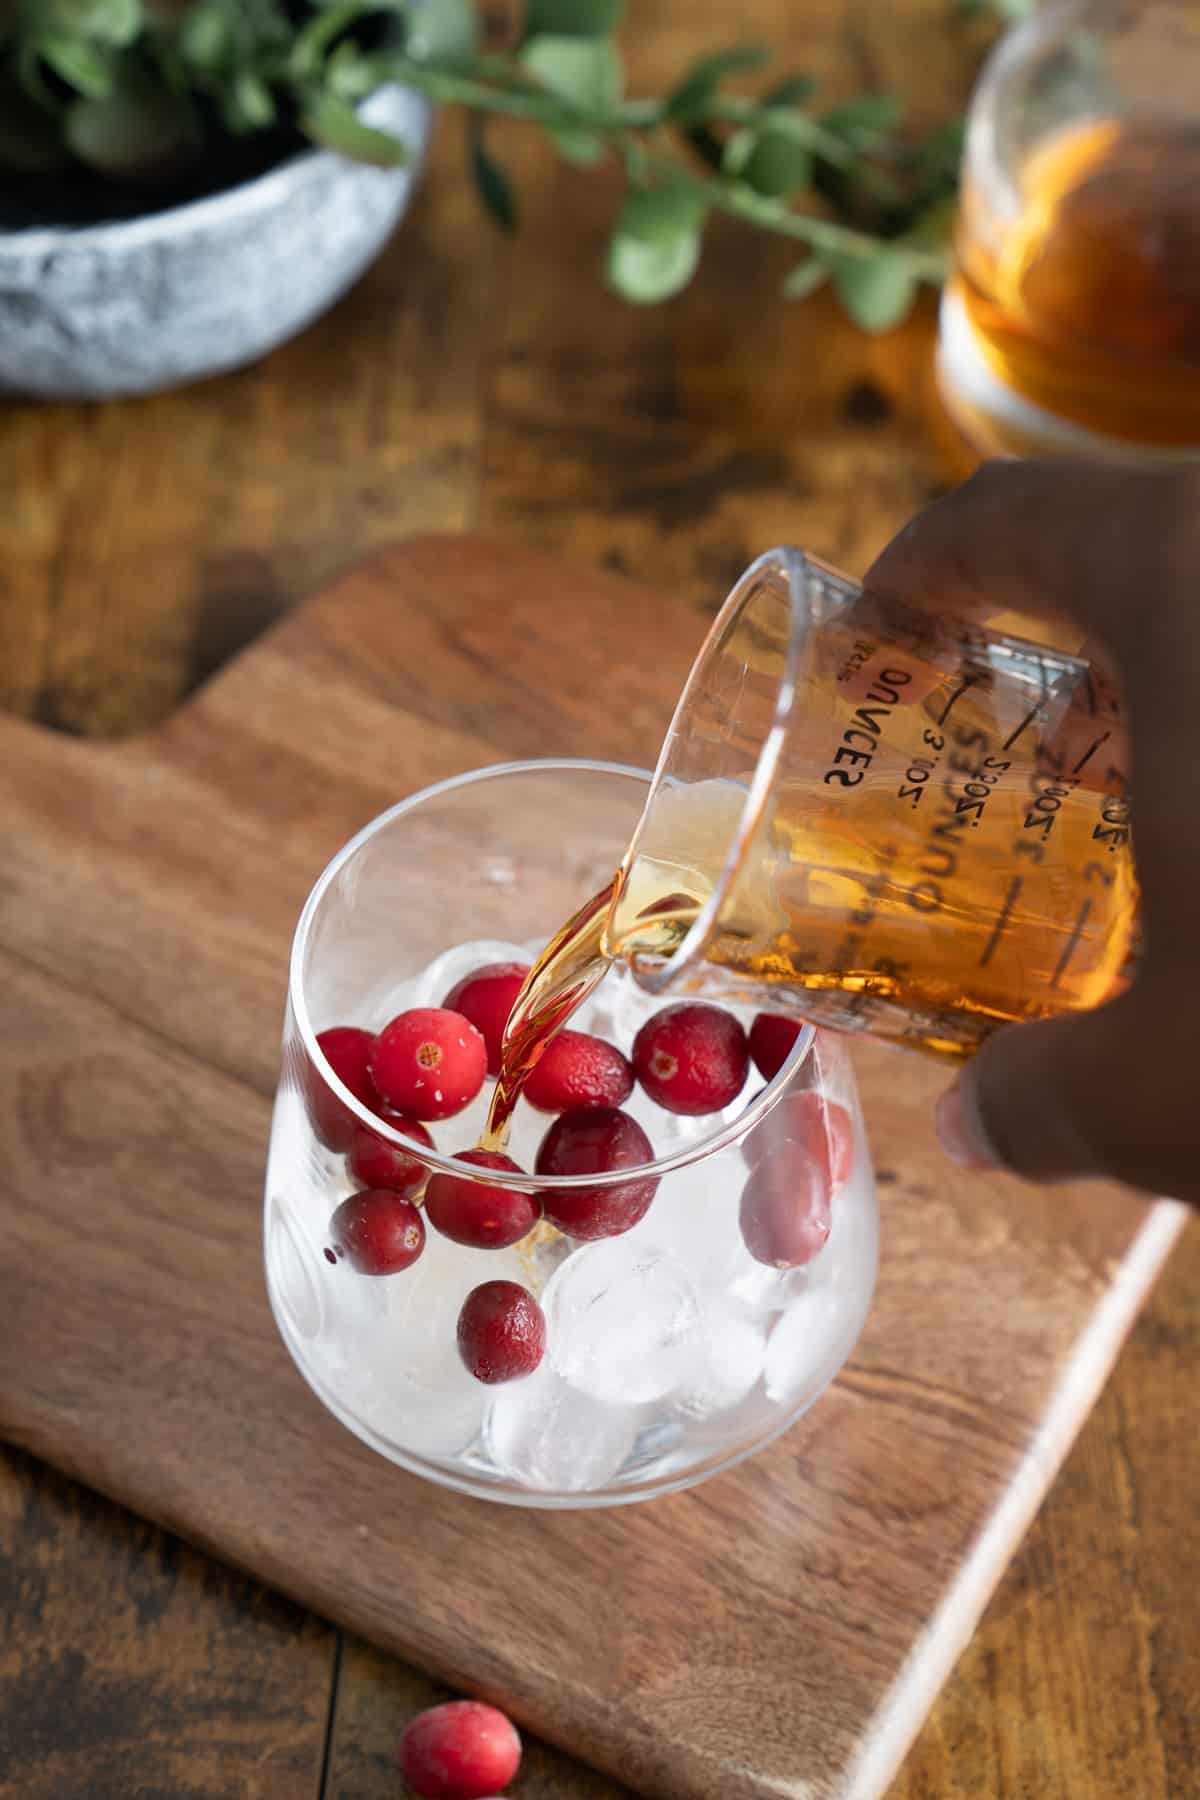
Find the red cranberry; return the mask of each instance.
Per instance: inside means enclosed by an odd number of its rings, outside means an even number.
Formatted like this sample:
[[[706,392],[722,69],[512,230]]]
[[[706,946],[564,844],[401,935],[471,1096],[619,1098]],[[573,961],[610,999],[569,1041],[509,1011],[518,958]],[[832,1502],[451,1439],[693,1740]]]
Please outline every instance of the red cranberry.
[[[746,1143],[747,1160],[756,1165],[775,1157],[785,1157],[792,1146],[798,1146],[805,1156],[820,1163],[832,1188],[841,1185],[851,1174],[855,1153],[853,1120],[847,1109],[814,1088],[784,1094]]]
[[[758,1262],[778,1268],[791,1268],[806,1265],[823,1249],[831,1229],[830,1190],[825,1164],[806,1155],[798,1146],[787,1145],[750,1171],[743,1188],[740,1206],[740,1227],[747,1249]]]
[[[470,1021],[482,1035],[486,1043],[488,1071],[494,1075],[499,1072],[503,1032],[514,1003],[529,969],[529,965],[513,962],[503,962],[485,966],[459,981],[444,998],[443,1007],[460,1013]]]
[[[537,1201],[528,1194],[443,1173],[435,1173],[429,1181],[425,1201],[426,1216],[439,1232],[456,1243],[478,1248],[497,1249],[513,1245],[525,1237],[541,1215]],[[459,1160],[475,1166],[521,1174],[520,1165],[501,1153],[475,1149],[456,1153]]]
[[[551,1040],[522,1089],[525,1100],[540,1112],[559,1113],[601,1106],[620,1107],[633,1091],[634,1077],[630,1063],[615,1046],[590,1034],[564,1028]]]
[[[419,1190],[429,1171],[420,1160],[407,1154],[366,1126],[358,1125],[353,1136],[349,1161],[352,1174],[367,1188],[387,1188],[409,1198]],[[433,1149],[434,1141],[424,1125],[383,1107],[380,1114],[390,1126],[423,1147]]]
[[[633,1065],[639,1081],[650,1097],[665,1108],[681,1115],[702,1115],[721,1110],[735,1099],[745,1083],[749,1058],[745,1032],[739,1022],[722,1008],[702,1003],[686,1002],[666,1007],[651,1017],[638,1032],[633,1048]]]
[[[505,1715],[489,1705],[472,1701],[456,1701],[432,1708],[415,1717],[404,1732],[397,1755],[405,1783],[426,1800],[479,1800],[496,1795],[516,1777],[521,1758],[521,1742],[515,1728]]]
[[[537,1174],[559,1176],[600,1174],[636,1168],[653,1160],[653,1148],[646,1134],[631,1116],[609,1106],[563,1114],[550,1126],[539,1149],[535,1165]],[[578,1239],[591,1240],[620,1235],[635,1226],[651,1206],[658,1184],[657,1176],[599,1185],[568,1191],[545,1190],[541,1195],[544,1216],[563,1232]]]
[[[765,1080],[772,1081],[790,1054],[803,1027],[798,1020],[760,1012],[753,1020],[748,1037],[749,1051],[755,1065]]]
[[[532,1295],[521,1285],[509,1280],[488,1281],[473,1289],[462,1305],[457,1328],[458,1349],[465,1366],[481,1383],[496,1384],[528,1376],[539,1366],[546,1348],[546,1317]]]
[[[482,1036],[468,1020],[456,1012],[434,1008],[415,1008],[398,1015],[378,1034],[371,1059],[370,1072],[380,1096],[394,1109],[421,1121],[444,1119],[462,1110],[480,1091],[487,1069],[487,1050]]]
[[[379,1099],[369,1072],[369,1060],[374,1041],[373,1033],[355,1027],[333,1027],[317,1035],[317,1044],[333,1072],[360,1102],[375,1112],[379,1109]],[[340,1153],[349,1150],[357,1121],[312,1065],[308,1063],[306,1083],[309,1115],[315,1133],[328,1148]]]
[[[353,1194],[336,1209],[329,1224],[334,1249],[342,1252],[357,1271],[363,1274],[377,1276],[394,1274],[410,1267],[421,1255],[425,1242],[425,1227],[420,1212],[412,1203],[390,1189],[370,1189]]]

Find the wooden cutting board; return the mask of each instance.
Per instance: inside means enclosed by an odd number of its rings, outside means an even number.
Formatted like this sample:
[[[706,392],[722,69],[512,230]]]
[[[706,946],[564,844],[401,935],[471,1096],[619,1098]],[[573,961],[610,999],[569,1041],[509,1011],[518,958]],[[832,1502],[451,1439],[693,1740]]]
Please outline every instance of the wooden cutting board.
[[[374,1457],[325,1413],[291,1368],[265,1305],[260,1256],[261,1181],[292,925],[308,887],[332,851],[376,811],[430,780],[499,759],[563,753],[651,761],[705,620],[681,603],[524,551],[469,539],[417,541],[376,559],[258,642],[155,735],[117,745],[84,744],[0,718],[0,1109],[6,1152],[0,1174],[7,1243],[0,1269],[0,1434],[444,1678],[502,1701],[535,1730],[650,1795],[693,1800],[878,1796],[885,1788],[1077,1430],[1184,1216],[1093,1184],[1046,1193],[953,1172],[936,1151],[927,1121],[941,1070],[865,1043],[856,1055],[882,1188],[883,1262],[876,1306],[858,1351],[828,1397],[768,1453],[693,1493],[601,1514],[521,1512],[439,1492]]]

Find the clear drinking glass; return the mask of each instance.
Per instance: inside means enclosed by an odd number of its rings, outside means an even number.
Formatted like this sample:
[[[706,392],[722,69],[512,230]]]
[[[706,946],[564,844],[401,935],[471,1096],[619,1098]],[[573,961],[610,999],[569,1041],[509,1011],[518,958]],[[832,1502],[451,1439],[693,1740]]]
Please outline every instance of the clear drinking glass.
[[[376,1117],[333,1074],[316,1037],[335,1025],[377,1029],[408,1006],[438,1005],[462,976],[493,961],[530,960],[565,920],[612,877],[642,812],[650,776],[621,766],[562,761],[488,768],[430,788],[381,815],[343,849],[317,881],[297,927],[266,1185],[265,1246],[269,1294],[282,1337],[310,1386],[347,1426],[386,1457],[435,1481],[477,1495],[530,1505],[597,1505],[630,1501],[691,1484],[746,1456],[784,1430],[828,1385],[855,1343],[869,1308],[878,1260],[874,1181],[851,1067],[839,1041],[805,1028],[773,1081],[750,1080],[725,1113],[689,1120],[657,1108],[638,1087],[625,1106],[650,1135],[655,1161],[605,1177],[605,1186],[656,1180],[651,1208],[627,1234],[580,1244],[541,1222],[522,1244],[503,1250],[464,1249],[428,1227],[422,1255],[393,1276],[363,1276],[335,1253],[329,1220],[355,1186],[344,1151],[353,1126],[368,1126],[426,1168],[479,1181],[481,1170],[454,1158],[480,1135],[492,1082],[461,1115],[430,1127],[437,1148],[426,1151]],[[478,1383],[458,1358],[455,1326],[464,1297],[481,1281],[513,1279],[537,1295],[548,1321],[546,1358],[533,1375],[494,1387]],[[636,1029],[662,1002],[614,967],[575,1022],[629,1050]],[[520,1102],[509,1150],[527,1171],[550,1119]],[[488,1184],[543,1193],[596,1186],[594,1177],[523,1178],[487,1171]],[[773,1266],[780,1245],[793,1267]]]
[[[766,553],[743,575],[711,629],[678,705],[607,925],[606,953],[630,965],[647,991],[675,998],[689,992],[769,1007],[843,1030],[863,1030],[948,1057],[966,1056],[998,1025],[1098,1005],[1126,983],[1137,944],[1138,898],[1127,800],[1128,741],[1120,699],[1088,663],[941,611],[926,613],[865,593],[850,579],[797,549]]]
[[[959,272],[943,296],[938,354],[939,382],[948,411],[978,455],[1060,453],[1147,459],[1200,455],[1200,7],[1193,0],[1065,0],[1044,6],[1002,40],[984,69],[969,111],[957,236]]]

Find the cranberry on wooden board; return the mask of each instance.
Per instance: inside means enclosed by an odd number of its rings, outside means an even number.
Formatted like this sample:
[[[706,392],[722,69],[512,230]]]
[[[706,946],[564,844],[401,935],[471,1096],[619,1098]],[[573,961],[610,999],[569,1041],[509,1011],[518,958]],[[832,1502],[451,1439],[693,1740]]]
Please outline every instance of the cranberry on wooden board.
[[[424,1800],[489,1800],[515,1779],[521,1760],[521,1742],[515,1727],[500,1710],[476,1701],[454,1701],[417,1714],[405,1730],[398,1749],[398,1760],[405,1783]]]
[[[395,1017],[377,1036],[371,1057],[370,1074],[381,1097],[394,1109],[424,1122],[445,1119],[462,1110],[479,1092],[487,1071],[487,1049],[481,1033],[461,1014],[441,1008],[413,1008]]]
[[[745,1082],[750,1058],[745,1033],[739,1021],[722,1008],[700,1002],[685,1002],[663,1008],[643,1024],[634,1042],[632,1060],[637,1079],[650,1097],[666,1109],[682,1115],[700,1116],[721,1110],[737,1098]]]

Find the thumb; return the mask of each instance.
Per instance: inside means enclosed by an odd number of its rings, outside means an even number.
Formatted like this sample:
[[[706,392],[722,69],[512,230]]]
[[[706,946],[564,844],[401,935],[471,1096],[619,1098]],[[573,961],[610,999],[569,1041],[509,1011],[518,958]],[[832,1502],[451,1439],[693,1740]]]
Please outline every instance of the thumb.
[[[1200,1200],[1194,1145],[1196,1097],[1180,1079],[1180,1064],[1136,988],[1100,1009],[1007,1028],[992,1035],[939,1104],[936,1123],[943,1148],[959,1165],[975,1168],[1003,1167],[1024,1178],[1044,1182],[1080,1176],[1107,1176],[1156,1193]]]

